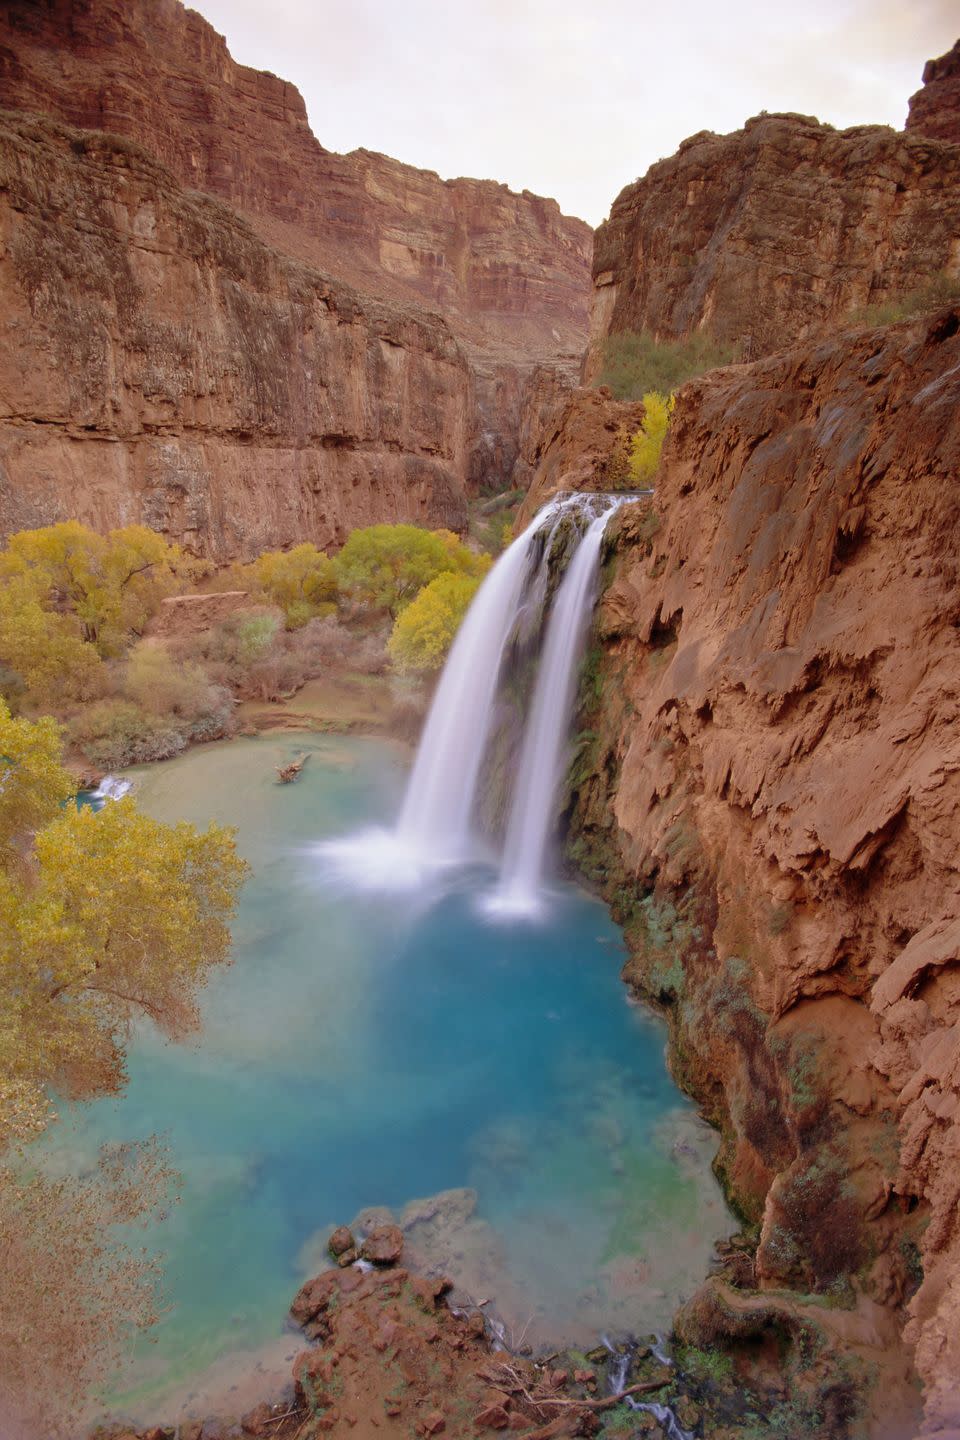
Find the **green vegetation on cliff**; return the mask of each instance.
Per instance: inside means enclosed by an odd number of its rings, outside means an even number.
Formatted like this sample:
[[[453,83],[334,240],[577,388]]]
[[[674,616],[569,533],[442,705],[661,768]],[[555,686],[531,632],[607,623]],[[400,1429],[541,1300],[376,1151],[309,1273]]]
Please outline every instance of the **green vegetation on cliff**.
[[[649,390],[669,395],[689,380],[714,368],[732,363],[737,358],[734,346],[718,341],[702,330],[679,340],[658,340],[648,332],[622,332],[608,336],[604,342],[601,366],[595,384],[609,388],[616,400],[640,400]]]

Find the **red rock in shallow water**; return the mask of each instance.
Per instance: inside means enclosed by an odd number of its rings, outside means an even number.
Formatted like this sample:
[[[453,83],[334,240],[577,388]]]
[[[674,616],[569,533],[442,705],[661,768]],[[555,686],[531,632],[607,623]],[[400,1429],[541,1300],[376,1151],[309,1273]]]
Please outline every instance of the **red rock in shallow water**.
[[[375,1228],[361,1244],[361,1257],[377,1265],[392,1265],[398,1261],[403,1249],[403,1233],[397,1225],[386,1225]]]

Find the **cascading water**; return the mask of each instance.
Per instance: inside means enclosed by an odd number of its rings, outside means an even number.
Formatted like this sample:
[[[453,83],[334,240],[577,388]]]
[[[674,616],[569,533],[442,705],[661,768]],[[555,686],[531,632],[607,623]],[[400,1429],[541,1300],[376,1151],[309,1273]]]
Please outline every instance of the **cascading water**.
[[[609,519],[619,502],[615,502],[593,519],[577,549],[559,589],[550,618],[530,718],[524,735],[517,786],[508,825],[499,884],[488,908],[495,914],[534,914],[539,909],[541,883],[556,794],[561,776],[563,753],[575,687],[577,668],[592,608],[602,540]]]
[[[470,852],[470,820],[506,642],[514,625],[528,567],[528,558],[535,536],[552,517],[556,504],[542,509],[532,523],[507,550],[484,581],[458,633],[433,700],[403,804],[396,832],[400,843],[437,864],[463,860]]]
[[[344,881],[373,889],[414,889],[434,870],[470,859],[473,848],[470,823],[482,760],[488,742],[498,681],[507,642],[515,626],[537,536],[544,527],[550,527],[570,497],[563,497],[542,508],[528,527],[497,561],[479,589],[458,632],[433,699],[395,830],[369,831],[317,847]]]

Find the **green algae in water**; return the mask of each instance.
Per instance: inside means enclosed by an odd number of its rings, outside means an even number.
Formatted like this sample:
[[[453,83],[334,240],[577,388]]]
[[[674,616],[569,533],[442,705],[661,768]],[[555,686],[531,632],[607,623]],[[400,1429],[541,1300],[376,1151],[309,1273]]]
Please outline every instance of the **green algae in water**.
[[[713,1241],[732,1225],[709,1169],[716,1141],[668,1079],[661,1022],[628,1003],[619,976],[619,933],[602,905],[568,884],[559,887],[544,925],[494,926],[479,915],[476,900],[490,889],[493,874],[474,870],[435,903],[395,896],[381,901],[332,891],[311,848],[319,840],[393,817],[405,776],[399,753],[379,741],[287,735],[208,746],[137,774],[140,804],[162,818],[235,824],[240,848],[253,867],[235,929],[235,964],[214,977],[204,995],[204,1031],[195,1044],[170,1046],[145,1027],[131,1046],[128,1088],[118,1100],[80,1107],[58,1145],[81,1159],[106,1140],[162,1134],[183,1177],[181,1201],[153,1238],[166,1257],[167,1312],[153,1344],[141,1346],[120,1407],[148,1421],[234,1403],[225,1356],[262,1347],[285,1367],[277,1346],[292,1294],[321,1257],[326,1229],[371,1205],[401,1209],[418,1198],[459,1190],[439,1215],[410,1231],[409,1245],[446,1270],[473,1299],[491,1298],[509,1337],[537,1345],[594,1344],[599,1333],[659,1329],[705,1271]],[[277,785],[274,767],[308,747],[312,758],[295,785]],[[201,1375],[219,1361],[215,1379]]]

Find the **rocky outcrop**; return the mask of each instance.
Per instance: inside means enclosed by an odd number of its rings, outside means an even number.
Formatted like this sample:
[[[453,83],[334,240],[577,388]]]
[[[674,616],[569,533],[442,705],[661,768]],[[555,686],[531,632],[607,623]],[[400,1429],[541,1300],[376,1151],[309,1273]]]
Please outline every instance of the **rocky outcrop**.
[[[142,521],[206,557],[225,559],[309,538],[321,546],[338,544],[353,526],[394,518],[457,529],[466,522],[464,486],[474,405],[471,369],[445,321],[422,310],[361,298],[352,288],[269,248],[238,215],[214,199],[186,191],[135,143],[9,112],[0,119],[0,295],[0,533],[71,517],[100,528]]]
[[[960,148],[912,129],[903,135],[885,127],[863,126],[839,132],[806,116],[769,114],[750,119],[742,130],[723,137],[706,131],[684,141],[676,155],[657,164],[620,194],[596,236],[593,271],[595,292],[586,375],[588,382],[599,372],[604,338],[621,332],[648,330],[662,340],[704,330],[738,347],[741,358],[750,360],[836,326],[857,309],[920,288],[943,271],[960,277]]]
[[[528,492],[517,518],[517,530],[531,521],[537,511],[557,494],[575,491],[624,490],[628,485],[629,438],[640,428],[644,415],[643,402],[618,402],[611,397],[609,391],[602,387],[598,390],[578,389],[564,393],[539,415],[536,436],[529,446],[529,461],[533,474]]]
[[[585,693],[582,720],[590,773],[573,798],[571,856],[613,899],[632,946],[627,976],[671,1014],[674,1067],[724,1130],[720,1162],[732,1193],[760,1234],[753,1270],[737,1283],[854,1295],[901,1316],[924,1385],[927,1434],[960,1427],[960,861],[960,651],[960,571],[955,554],[960,508],[960,307],[887,329],[850,332],[763,361],[717,372],[681,390],[652,500],[621,512],[615,575],[600,616],[602,706]]]
[[[927,61],[923,74],[923,87],[911,97],[906,128],[910,133],[960,145],[960,39],[950,51],[941,57]]]
[[[323,148],[309,128],[303,100],[296,88],[275,76],[234,63],[223,39],[199,14],[172,0],[59,0],[39,6],[32,0],[17,0],[0,8],[0,89],[5,105],[51,115],[71,125],[129,136],[157,159],[183,187],[216,195],[245,217],[268,246],[381,300],[444,314],[468,359],[474,390],[462,479],[472,483],[505,484],[516,459],[521,396],[525,375],[541,360],[578,370],[586,333],[592,232],[582,221],[562,216],[556,202],[491,181],[441,178],[366,150],[340,156]]]

